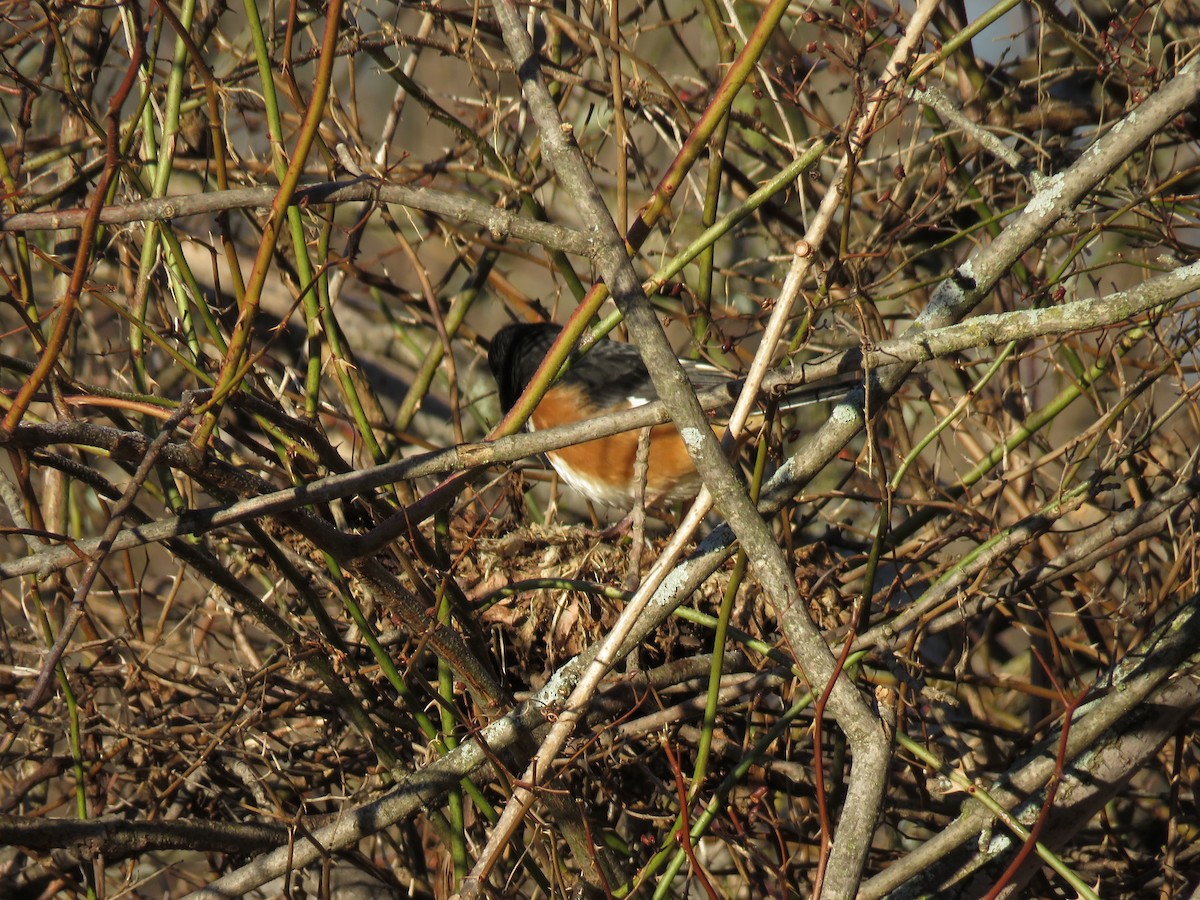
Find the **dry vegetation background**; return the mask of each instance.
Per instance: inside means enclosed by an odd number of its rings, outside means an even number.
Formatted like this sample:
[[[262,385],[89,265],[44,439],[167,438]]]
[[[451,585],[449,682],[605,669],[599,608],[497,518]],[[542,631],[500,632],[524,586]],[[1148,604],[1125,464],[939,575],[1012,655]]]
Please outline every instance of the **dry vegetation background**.
[[[0,896],[370,896],[1189,896],[1200,881],[1198,675],[1196,314],[1200,201],[1195,2],[1005,2],[998,45],[960,2],[684,2],[229,4],[216,0],[79,4],[53,1],[0,6],[3,211],[0,215],[0,610]],[[477,445],[500,419],[482,348],[504,321],[568,316],[580,307],[647,351],[660,380],[671,364],[648,313],[666,325],[673,349],[747,374],[760,347],[779,378],[847,373],[859,386],[842,406],[776,419],[747,447],[745,482],[705,457],[719,510],[690,538],[677,509],[655,521],[639,567],[629,541],[596,537],[584,506],[529,460],[562,436],[539,432]]]

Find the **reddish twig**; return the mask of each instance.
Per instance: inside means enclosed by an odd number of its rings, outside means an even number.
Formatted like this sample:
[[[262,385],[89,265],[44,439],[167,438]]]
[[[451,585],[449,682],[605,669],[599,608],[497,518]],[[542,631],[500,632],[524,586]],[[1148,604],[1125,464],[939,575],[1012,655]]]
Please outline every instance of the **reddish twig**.
[[[985,900],[995,900],[1020,869],[1028,857],[1034,852],[1040,834],[1048,820],[1053,809],[1057,791],[1064,774],[1069,738],[1074,711],[1090,693],[1090,688],[1085,688],[1072,698],[1067,700],[1063,715],[1063,723],[1053,772],[1046,786],[1045,797],[1037,818],[1019,852],[988,893]],[[1038,659],[1053,681],[1053,673],[1038,653]]]
[[[812,895],[819,898],[831,848],[830,836],[833,830],[828,812],[822,761],[822,749],[821,734],[825,709],[837,678],[841,673],[851,651],[863,612],[867,605],[860,595],[857,602],[851,627],[838,658],[833,677],[827,682],[814,708],[813,738],[814,776],[820,833],[820,852]]]
[[[680,827],[677,833],[677,839],[689,861],[693,871],[710,900],[718,900],[718,896],[695,856],[691,842],[688,794],[681,769],[677,758],[671,749],[668,741],[664,738],[660,744],[667,758],[673,773],[680,805]]]
[[[96,241],[100,215],[114,178],[122,162],[119,151],[120,111],[133,87],[144,55],[143,41],[139,39],[132,48],[129,68],[110,101],[105,118],[105,161],[81,230],[76,257],[66,292],[62,300],[55,326],[34,370],[18,392],[0,428],[0,434],[9,436],[21,421],[30,403],[55,366],[69,336],[79,298],[85,282]],[[135,4],[129,7],[136,23],[139,18]]]

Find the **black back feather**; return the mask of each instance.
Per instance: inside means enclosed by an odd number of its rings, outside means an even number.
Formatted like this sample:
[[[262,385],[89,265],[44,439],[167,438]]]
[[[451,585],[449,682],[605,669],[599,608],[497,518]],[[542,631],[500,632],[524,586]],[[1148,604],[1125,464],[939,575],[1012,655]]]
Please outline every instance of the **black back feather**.
[[[572,355],[569,368],[559,383],[578,386],[598,410],[626,406],[631,398],[638,398],[648,402],[657,399],[657,393],[637,349],[629,344],[602,339],[584,356]],[[497,382],[502,407],[506,413],[519,397],[561,331],[561,327],[550,323],[515,323],[504,327],[493,337],[488,354],[489,366]],[[701,390],[728,383],[728,377],[711,367],[684,360],[685,371],[693,386]]]

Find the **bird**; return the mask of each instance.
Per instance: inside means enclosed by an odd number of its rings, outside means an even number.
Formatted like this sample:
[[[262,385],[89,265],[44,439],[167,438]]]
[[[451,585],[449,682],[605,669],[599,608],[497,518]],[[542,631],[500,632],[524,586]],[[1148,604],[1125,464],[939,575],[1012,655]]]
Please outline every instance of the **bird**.
[[[643,405],[659,398],[638,350],[632,345],[602,338],[585,354],[573,357],[566,372],[551,386],[532,413],[526,426],[532,431],[548,429]],[[547,452],[548,460],[563,481],[586,498],[602,505],[629,510],[638,499],[635,469],[639,436],[636,429]],[[553,323],[518,323],[503,326],[493,337],[488,348],[488,365],[497,383],[500,405],[506,414],[518,400],[562,329]],[[651,427],[644,499],[651,504],[693,499],[699,492],[702,482],[673,423]],[[731,383],[730,377],[712,365],[681,358],[686,377],[698,392]]]

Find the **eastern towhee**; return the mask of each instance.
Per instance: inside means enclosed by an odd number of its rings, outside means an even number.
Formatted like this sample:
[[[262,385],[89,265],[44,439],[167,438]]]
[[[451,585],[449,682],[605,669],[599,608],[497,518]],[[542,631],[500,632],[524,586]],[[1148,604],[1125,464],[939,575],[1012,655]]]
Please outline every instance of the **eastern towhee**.
[[[567,370],[545,394],[528,421],[529,430],[542,430],[653,402],[659,397],[637,350],[631,345],[605,339],[596,343],[585,355],[573,357]],[[554,469],[565,482],[592,501],[628,510],[636,500],[634,475],[639,433],[632,430],[546,453]],[[516,323],[503,327],[492,339],[488,353],[489,366],[497,382],[501,406],[506,413],[522,394],[562,328],[550,323]],[[651,429],[645,492],[646,502],[684,500],[696,497],[702,484],[675,426],[669,422]],[[681,363],[692,386],[700,391],[730,383],[730,377],[711,365],[683,359]]]

